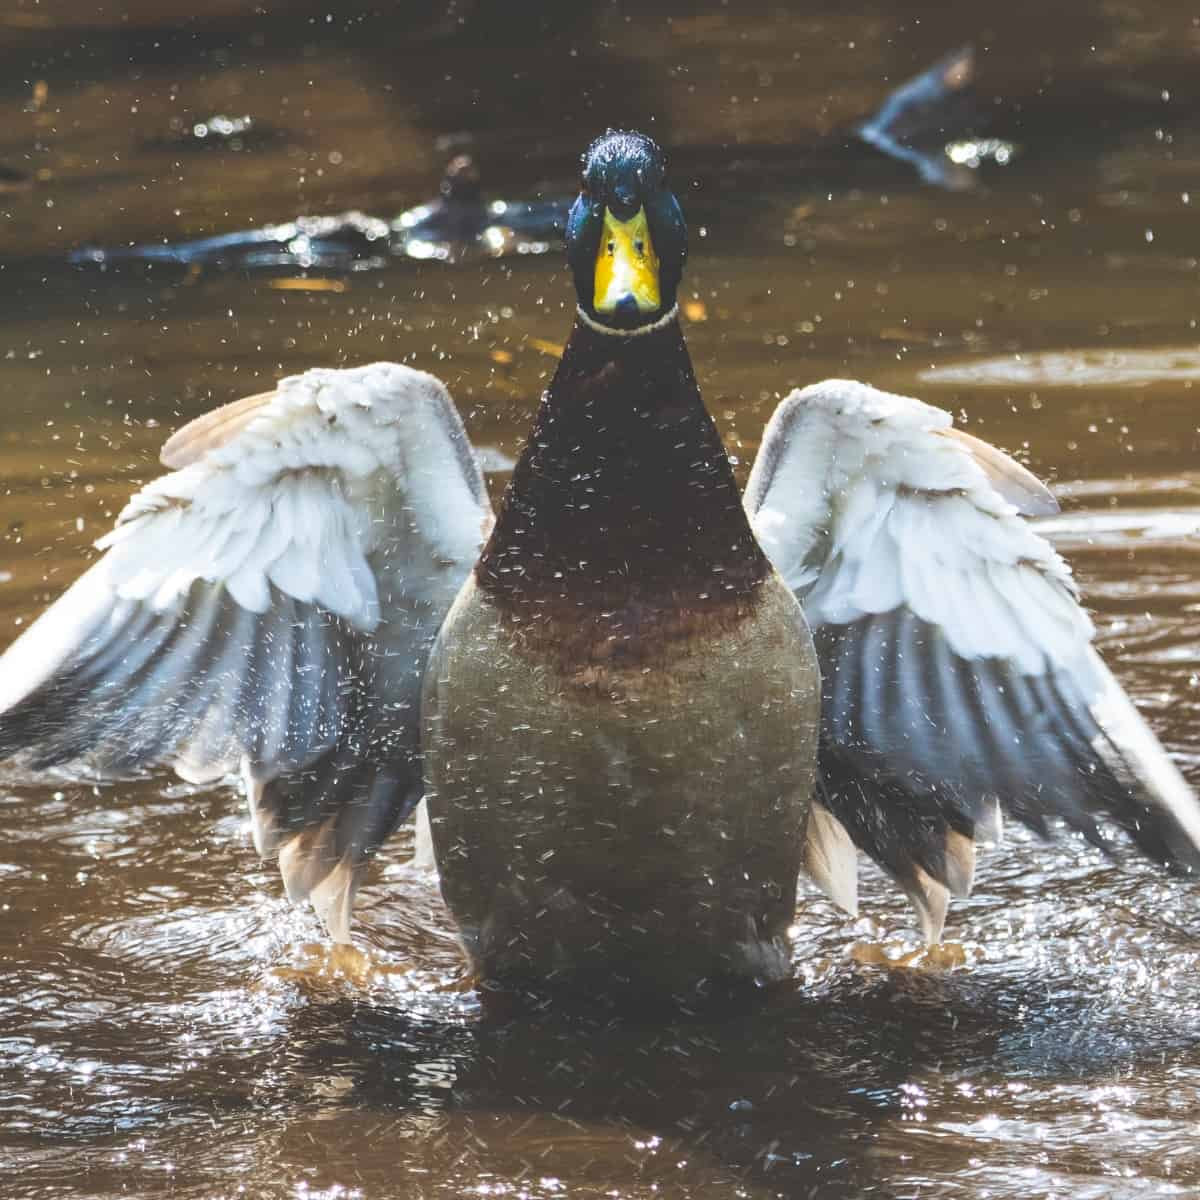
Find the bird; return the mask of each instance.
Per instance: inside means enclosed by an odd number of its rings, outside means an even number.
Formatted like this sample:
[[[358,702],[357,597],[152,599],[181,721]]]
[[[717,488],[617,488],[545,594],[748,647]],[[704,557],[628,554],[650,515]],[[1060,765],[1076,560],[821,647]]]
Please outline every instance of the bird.
[[[0,657],[0,758],[118,777],[163,763],[197,784],[241,775],[258,854],[277,857],[288,896],[313,902],[335,943],[350,941],[354,895],[379,845],[422,805],[441,888],[475,980],[484,991],[517,996],[662,995],[683,1003],[728,988],[760,989],[788,979],[799,878],[805,874],[843,910],[857,912],[857,855],[874,859],[910,898],[924,940],[941,940],[950,900],[971,890],[978,840],[998,838],[1006,814],[1048,837],[1064,824],[1116,857],[1128,846],[1185,873],[1200,863],[1200,809],[1190,788],[1100,657],[1068,565],[1026,518],[1057,510],[1051,491],[1011,457],[955,427],[946,411],[851,380],[827,380],[788,394],[769,420],[744,493],[697,383],[678,314],[688,232],[658,144],[641,133],[611,129],[589,146],[565,231],[577,303],[572,330],[502,498],[493,512],[477,456],[444,384],[399,363],[309,371],[193,420],[164,444],[165,474],[136,493],[98,546],[103,555]]]

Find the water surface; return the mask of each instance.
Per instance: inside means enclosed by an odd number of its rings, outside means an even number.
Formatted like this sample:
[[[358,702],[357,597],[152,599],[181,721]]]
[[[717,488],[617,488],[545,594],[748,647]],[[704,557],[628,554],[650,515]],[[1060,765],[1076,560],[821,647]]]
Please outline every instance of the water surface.
[[[555,253],[459,263],[392,261],[370,272],[304,273],[69,268],[72,247],[189,238],[350,207],[387,217],[430,196],[448,153],[471,147],[492,193],[523,200],[569,193],[580,147],[611,122],[649,126],[675,154],[675,181],[692,223],[686,331],[706,398],[744,473],[775,402],[793,386],[844,374],[924,396],[1053,481],[1065,509],[1047,528],[1077,568],[1107,658],[1194,783],[1200,782],[1200,475],[1197,471],[1198,23],[1181,4],[957,5],[870,6],[465,4],[438,8],[272,4],[255,17],[241,4],[109,6],[20,0],[0,17],[0,164],[29,180],[0,194],[0,645],[76,575],[130,489],[157,474],[157,446],[184,419],[306,367],[398,358],[442,375],[502,481],[571,321],[570,279]],[[274,869],[254,859],[239,799],[229,790],[196,791],[162,777],[104,788],[0,776],[0,1192],[7,1197],[758,1197],[1156,1197],[1200,1191],[1195,1100],[1200,1084],[1197,886],[1069,840],[1048,848],[1017,831],[981,856],[976,895],[954,907],[948,932],[967,962],[954,970],[885,968],[868,960],[916,946],[907,908],[873,872],[857,923],[806,889],[796,917],[796,984],[736,1018],[590,1024],[549,1015],[505,1024],[487,1019],[463,979],[449,924],[430,881],[407,866],[407,834],[383,855],[359,908],[374,973],[351,976],[322,957],[316,921],[284,902]],[[902,79],[968,39],[980,45],[980,100],[1019,152],[970,191],[933,191],[908,168],[837,137]],[[252,112],[266,133],[234,151],[178,143],[190,117]]]

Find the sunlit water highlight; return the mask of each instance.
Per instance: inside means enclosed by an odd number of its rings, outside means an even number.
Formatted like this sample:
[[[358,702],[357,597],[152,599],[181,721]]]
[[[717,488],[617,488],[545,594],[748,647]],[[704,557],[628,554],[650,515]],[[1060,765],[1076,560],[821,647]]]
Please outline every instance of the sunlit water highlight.
[[[1096,387],[1142,386],[1162,382],[1190,382],[1200,379],[1200,352],[1193,345],[1147,349],[1103,349],[1022,354],[1016,353],[1003,357],[939,365],[920,372],[921,383],[952,386],[971,385],[977,386]]]

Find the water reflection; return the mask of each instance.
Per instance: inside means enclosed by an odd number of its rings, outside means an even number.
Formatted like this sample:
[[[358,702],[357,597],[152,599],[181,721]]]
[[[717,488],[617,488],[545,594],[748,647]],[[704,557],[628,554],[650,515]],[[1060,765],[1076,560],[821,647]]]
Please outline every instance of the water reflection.
[[[1042,522],[1038,528],[1061,548],[1085,551],[1099,543],[1111,549],[1121,546],[1133,550],[1149,542],[1170,542],[1174,547],[1200,555],[1200,509],[1138,511],[1108,509],[1099,511],[1075,510],[1070,515]]]
[[[1190,383],[1200,378],[1200,352],[1190,345],[1146,348],[1103,348],[1011,354],[1003,357],[938,364],[918,373],[922,383],[950,386],[1006,387],[1026,385],[1043,388],[1143,386],[1154,383]]]
[[[1049,856],[1025,834],[981,864],[981,891],[956,914],[953,934],[975,949],[972,968],[949,973],[851,968],[842,955],[851,937],[895,937],[908,917],[880,879],[868,885],[870,917],[854,925],[810,897],[798,917],[797,984],[728,1019],[637,1023],[569,1021],[554,1015],[498,1023],[484,1019],[472,994],[430,984],[429,963],[452,972],[453,952],[431,883],[394,860],[367,898],[372,951],[395,971],[366,985],[278,969],[299,960],[315,926],[276,898],[266,873],[246,874],[234,802],[215,798],[197,810],[140,787],[116,809],[110,796],[10,797],[5,822],[22,840],[57,848],[37,874],[9,880],[5,898],[25,934],[5,965],[0,1041],[11,1085],[1,1102],[10,1144],[37,1166],[44,1195],[159,1194],[175,1175],[198,1197],[235,1184],[258,1196],[288,1196],[337,1187],[390,1194],[402,1177],[461,1194],[486,1186],[498,1194],[650,1197],[668,1186],[681,1194],[903,1196],[952,1178],[964,1196],[986,1186],[1002,1197],[1029,1194],[1032,1145],[1038,1181],[1131,1173],[1166,1195],[1175,1179],[1194,1182],[1200,1162],[1178,1142],[1170,1105],[1149,1116],[1151,1096],[1185,1096],[1200,1083],[1200,997],[1193,986],[1200,946],[1190,888],[1137,865],[1118,868],[1068,842]],[[81,1177],[70,1150],[87,1147],[89,1170]],[[100,838],[128,852],[114,862]],[[102,903],[109,919],[87,916]]]

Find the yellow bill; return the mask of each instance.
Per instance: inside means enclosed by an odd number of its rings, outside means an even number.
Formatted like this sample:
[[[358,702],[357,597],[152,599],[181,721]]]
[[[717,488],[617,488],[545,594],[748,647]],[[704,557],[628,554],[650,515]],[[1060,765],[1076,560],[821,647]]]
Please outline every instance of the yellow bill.
[[[606,209],[594,279],[594,308],[597,313],[608,314],[615,312],[619,304],[628,297],[632,297],[641,313],[655,312],[661,305],[659,282],[659,260],[655,251],[643,207],[628,221],[618,220]]]

